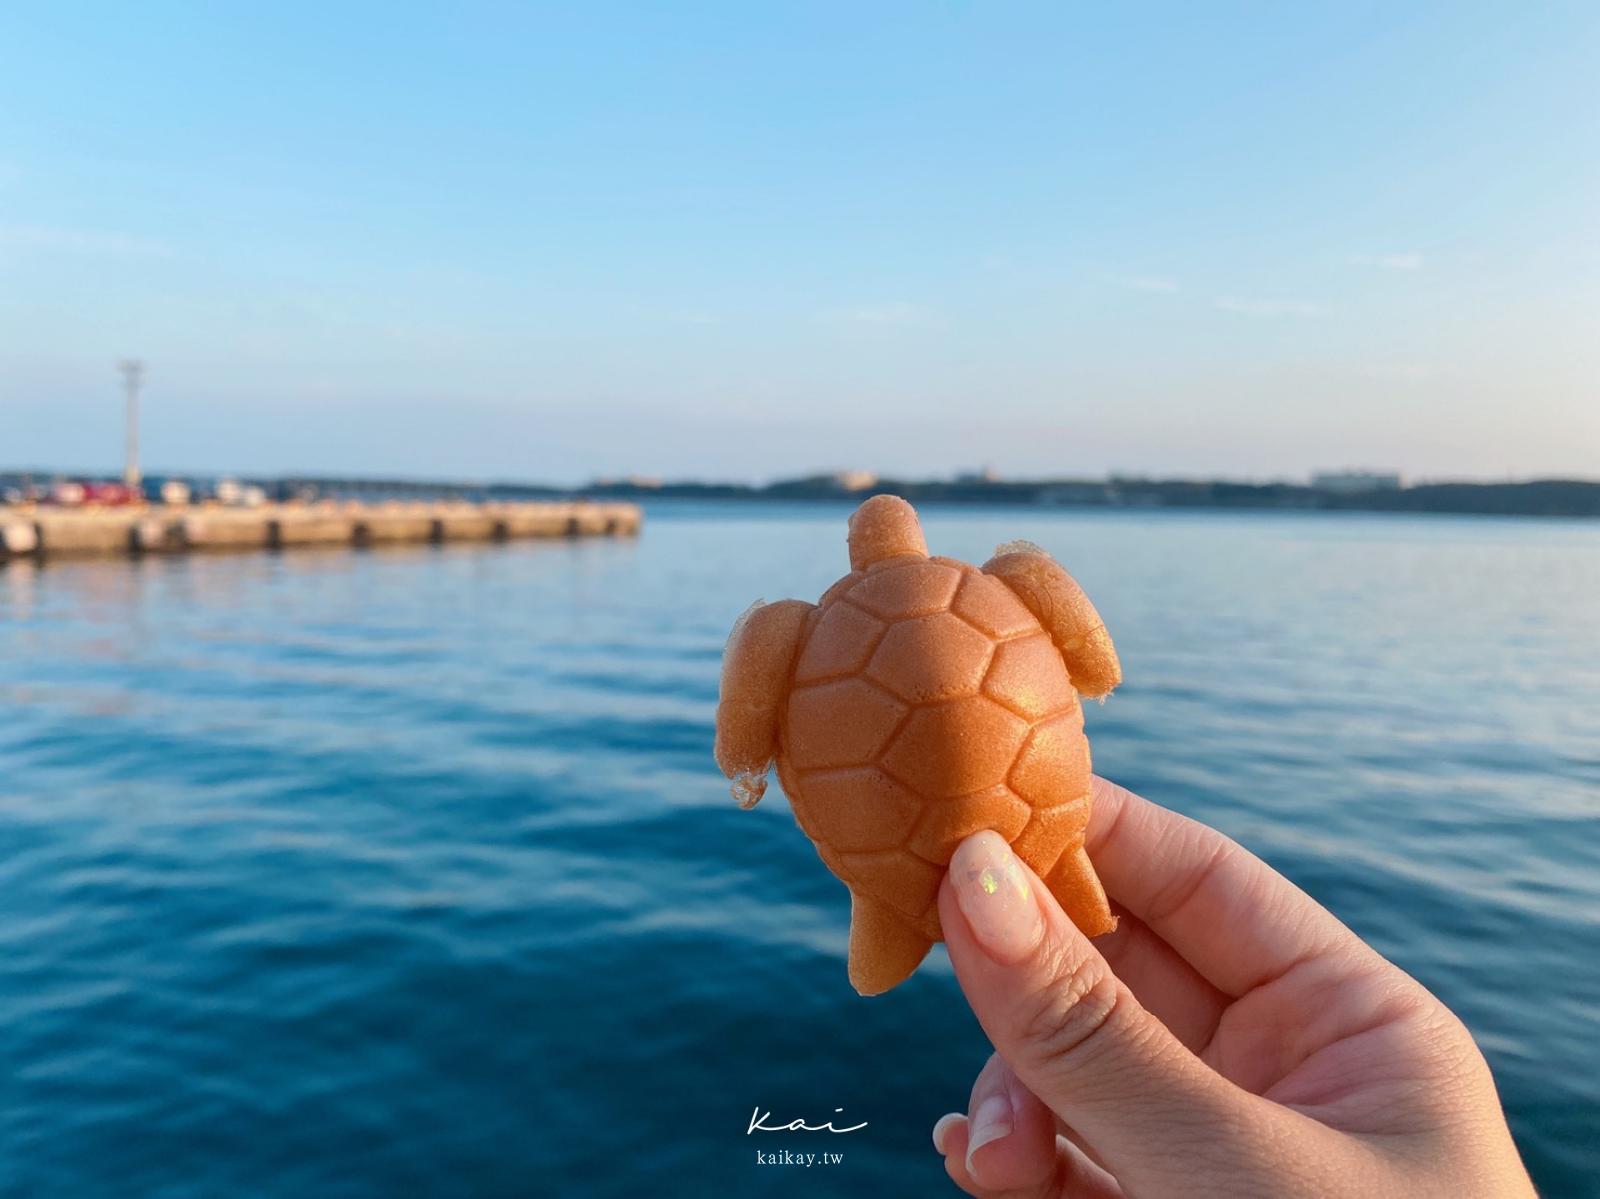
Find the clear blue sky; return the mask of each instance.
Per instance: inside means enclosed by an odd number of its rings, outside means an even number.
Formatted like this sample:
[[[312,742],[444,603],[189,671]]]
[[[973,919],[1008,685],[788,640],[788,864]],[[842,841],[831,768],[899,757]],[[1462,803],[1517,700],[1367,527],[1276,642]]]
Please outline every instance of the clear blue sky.
[[[1422,476],[1600,474],[1600,5],[1512,3],[1140,6],[1039,4],[193,5],[114,3],[9,5],[0,21],[0,464],[114,468],[120,454],[115,358],[146,357],[148,467],[570,479],[625,472],[753,478],[851,466],[928,475],[990,463],[1007,474],[1187,473],[1280,478],[1321,466],[1384,465]]]

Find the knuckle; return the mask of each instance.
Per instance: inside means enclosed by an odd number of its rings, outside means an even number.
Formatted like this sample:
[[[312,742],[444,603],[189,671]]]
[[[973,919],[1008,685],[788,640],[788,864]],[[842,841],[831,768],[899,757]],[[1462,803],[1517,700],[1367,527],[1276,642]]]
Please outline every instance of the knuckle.
[[[1420,1020],[1422,1044],[1429,1050],[1441,1073],[1472,1079],[1487,1072],[1487,1067],[1475,1040],[1464,1022],[1441,1004],[1434,1003],[1423,1010]]]
[[[1048,975],[1053,980],[1030,998],[1021,1015],[1019,1034],[1025,1051],[1037,1065],[1048,1067],[1076,1067],[1100,1051],[1119,1029],[1127,1013],[1130,997],[1104,964],[1092,958],[1072,960],[1058,954]]]

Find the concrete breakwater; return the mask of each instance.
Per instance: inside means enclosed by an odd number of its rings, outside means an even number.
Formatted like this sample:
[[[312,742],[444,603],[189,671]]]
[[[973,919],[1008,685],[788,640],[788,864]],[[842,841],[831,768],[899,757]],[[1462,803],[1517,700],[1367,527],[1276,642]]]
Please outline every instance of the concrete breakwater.
[[[512,539],[636,535],[642,525],[642,511],[634,504],[578,501],[482,504],[421,502],[277,504],[251,508],[139,506],[79,509],[0,505],[0,561],[18,557],[72,557],[286,549],[297,547],[504,541]]]

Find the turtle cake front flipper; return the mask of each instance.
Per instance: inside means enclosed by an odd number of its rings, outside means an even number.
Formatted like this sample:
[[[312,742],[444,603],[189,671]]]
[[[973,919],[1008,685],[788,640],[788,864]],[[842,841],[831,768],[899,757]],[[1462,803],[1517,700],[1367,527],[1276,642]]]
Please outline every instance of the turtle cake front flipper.
[[[717,716],[717,760],[747,807],[759,799],[767,766],[773,760],[797,821],[853,896],[848,976],[861,994],[879,994],[908,977],[942,934],[935,897],[951,855],[965,837],[985,828],[1004,836],[1090,936],[1115,926],[1083,847],[1092,791],[1078,694],[1103,695],[1121,678],[1110,639],[1076,584],[1043,552],[1002,553],[983,570],[949,558],[930,558],[914,509],[897,497],[875,496],[851,516],[848,538],[851,572],[827,590],[816,607],[791,601],[751,610],[730,637]]]
[[[776,753],[779,719],[805,623],[815,606],[802,601],[787,600],[767,605],[759,600],[742,614],[731,632],[725,648],[717,714],[714,756],[719,766],[733,783],[733,793],[742,808],[753,808],[765,793],[766,775]]]
[[[1109,634],[1095,607],[1077,583],[1052,557],[1034,545],[1012,542],[997,548],[996,554],[982,568],[984,572],[1000,579],[1016,594],[1040,622],[1061,653],[1077,691],[1092,698],[1106,697],[1121,681],[1120,664]]]

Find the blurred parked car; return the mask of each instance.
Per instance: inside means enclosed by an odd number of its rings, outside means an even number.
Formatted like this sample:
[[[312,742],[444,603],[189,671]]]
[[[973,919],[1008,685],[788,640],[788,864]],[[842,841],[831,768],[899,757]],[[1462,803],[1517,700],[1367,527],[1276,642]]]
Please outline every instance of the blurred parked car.
[[[107,482],[83,484],[84,497],[82,502],[104,506],[123,506],[144,502],[145,497],[141,488],[120,483]]]

